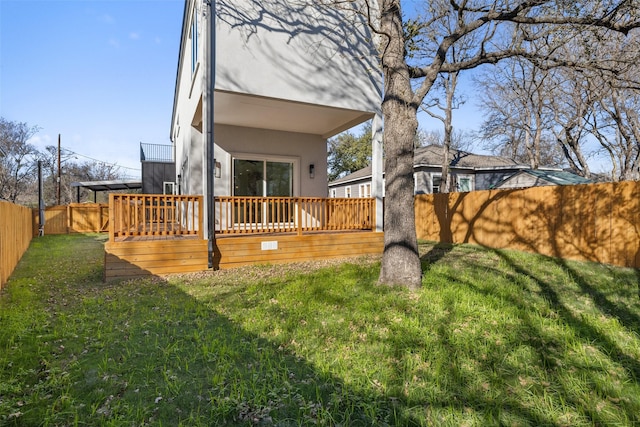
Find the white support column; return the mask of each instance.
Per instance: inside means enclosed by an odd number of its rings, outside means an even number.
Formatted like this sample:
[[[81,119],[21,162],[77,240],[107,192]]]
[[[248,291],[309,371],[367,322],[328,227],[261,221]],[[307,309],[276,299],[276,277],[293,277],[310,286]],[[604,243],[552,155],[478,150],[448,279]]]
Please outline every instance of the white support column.
[[[376,199],[376,231],[380,232],[383,231],[383,196],[384,192],[383,175],[383,121],[381,112],[377,112],[373,118],[372,127],[372,188],[371,186],[372,197]]]

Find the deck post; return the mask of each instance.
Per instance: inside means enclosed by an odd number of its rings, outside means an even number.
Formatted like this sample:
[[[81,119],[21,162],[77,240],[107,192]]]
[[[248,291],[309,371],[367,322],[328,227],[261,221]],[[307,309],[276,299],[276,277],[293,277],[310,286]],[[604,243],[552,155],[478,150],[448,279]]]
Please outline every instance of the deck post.
[[[375,200],[375,215],[372,216],[376,219],[373,225],[373,230],[380,232],[383,230],[383,197],[384,193],[383,168],[383,143],[382,139],[383,135],[382,126],[383,123],[381,111],[377,111],[373,119],[372,128],[372,182],[371,195]]]
[[[302,204],[301,200],[297,199],[296,205],[297,209],[297,232],[298,236],[302,236],[302,221],[303,223],[302,216]]]
[[[115,220],[116,216],[115,213],[115,194],[109,194],[109,198],[108,221],[108,228],[109,242],[115,242],[115,225],[116,227]]]

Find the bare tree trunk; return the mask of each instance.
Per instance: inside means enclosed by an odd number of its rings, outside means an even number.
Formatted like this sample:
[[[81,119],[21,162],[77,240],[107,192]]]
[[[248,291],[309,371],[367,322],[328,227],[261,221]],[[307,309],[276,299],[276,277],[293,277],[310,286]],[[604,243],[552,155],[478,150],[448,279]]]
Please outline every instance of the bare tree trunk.
[[[381,32],[388,35],[387,43],[382,52],[382,63],[385,81],[385,94],[382,106],[384,122],[385,166],[386,194],[384,224],[384,248],[379,283],[387,285],[399,285],[414,289],[421,287],[422,275],[421,263],[419,257],[414,214],[414,180],[413,175],[414,141],[418,126],[417,117],[418,105],[412,103],[413,94],[410,82],[408,67],[404,58],[404,40],[399,0],[385,0],[382,7]]]
[[[441,193],[449,193],[451,190],[452,182],[450,175],[450,152],[452,144],[453,133],[452,116],[453,112],[454,96],[457,84],[458,72],[449,74],[446,86],[446,102],[444,128],[443,155],[441,178]]]

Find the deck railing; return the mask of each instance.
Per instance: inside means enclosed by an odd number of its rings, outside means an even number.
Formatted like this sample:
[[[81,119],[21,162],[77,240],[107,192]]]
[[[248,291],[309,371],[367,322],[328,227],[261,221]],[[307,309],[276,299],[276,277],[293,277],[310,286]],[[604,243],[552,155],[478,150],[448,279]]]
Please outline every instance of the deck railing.
[[[322,231],[375,230],[375,199],[366,198],[263,197],[262,197],[215,197],[216,234],[242,234],[295,232],[301,235],[303,232]]]
[[[109,236],[110,240],[140,237],[163,236],[198,236],[203,238],[203,196],[151,195],[129,194],[110,194],[109,203],[110,218],[109,223]]]
[[[215,197],[215,232],[222,235],[268,233],[296,233],[328,231],[375,230],[375,200],[367,198],[258,197]],[[203,239],[203,196],[144,195],[128,194],[111,194],[109,202],[109,237],[111,241],[133,238],[175,236],[199,236]]]

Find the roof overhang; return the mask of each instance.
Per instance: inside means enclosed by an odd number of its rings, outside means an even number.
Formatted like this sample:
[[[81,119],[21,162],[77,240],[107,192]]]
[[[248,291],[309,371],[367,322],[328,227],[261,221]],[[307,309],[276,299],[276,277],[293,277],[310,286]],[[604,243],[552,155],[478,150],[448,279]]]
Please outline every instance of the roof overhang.
[[[320,135],[324,138],[328,138],[353,127],[374,117],[374,113],[304,103],[286,100],[269,98],[222,91],[216,91],[214,95],[214,123],[236,126],[256,128]]]

